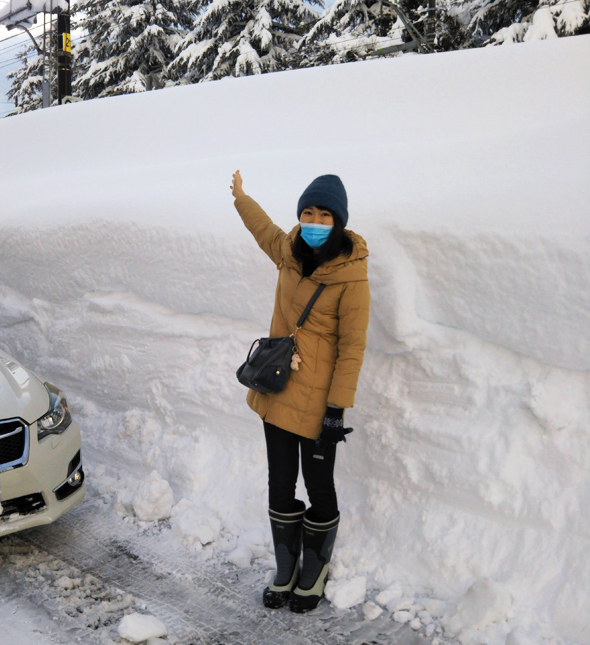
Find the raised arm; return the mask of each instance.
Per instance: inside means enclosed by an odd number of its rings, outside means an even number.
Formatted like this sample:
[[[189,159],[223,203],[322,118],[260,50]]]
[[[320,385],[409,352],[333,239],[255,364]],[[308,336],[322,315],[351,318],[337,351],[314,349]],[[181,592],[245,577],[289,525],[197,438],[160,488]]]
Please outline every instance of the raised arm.
[[[282,260],[281,251],[282,244],[286,234],[283,230],[274,223],[257,203],[251,197],[247,196],[242,187],[243,182],[239,170],[233,174],[233,179],[231,187],[232,193],[235,198],[234,204],[246,227],[252,234],[260,247],[270,258],[278,266]]]

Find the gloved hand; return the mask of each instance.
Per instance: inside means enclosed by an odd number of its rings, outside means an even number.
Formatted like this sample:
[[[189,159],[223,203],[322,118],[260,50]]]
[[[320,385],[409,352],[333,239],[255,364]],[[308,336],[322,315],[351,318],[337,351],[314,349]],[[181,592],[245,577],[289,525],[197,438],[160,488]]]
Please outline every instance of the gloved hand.
[[[343,408],[328,406],[322,423],[322,431],[319,439],[326,443],[337,443],[341,441],[346,441],[345,435],[353,432],[353,428],[343,428],[343,418],[344,410]]]
[[[346,441],[345,435],[353,432],[353,428],[343,428],[343,418],[344,410],[343,408],[328,406],[322,424],[322,431],[316,442],[314,457],[320,459],[324,459],[324,449],[327,444],[335,444],[341,441]]]

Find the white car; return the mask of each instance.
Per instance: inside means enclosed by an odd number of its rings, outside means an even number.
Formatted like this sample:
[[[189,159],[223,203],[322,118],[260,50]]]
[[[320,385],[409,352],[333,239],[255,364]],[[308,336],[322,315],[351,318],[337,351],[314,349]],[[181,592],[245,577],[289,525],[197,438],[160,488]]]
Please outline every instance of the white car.
[[[4,352],[0,352],[0,536],[24,529],[52,522],[83,500],[85,493],[84,472],[82,468],[80,429],[72,418],[63,392],[50,383],[43,383],[33,374]]]

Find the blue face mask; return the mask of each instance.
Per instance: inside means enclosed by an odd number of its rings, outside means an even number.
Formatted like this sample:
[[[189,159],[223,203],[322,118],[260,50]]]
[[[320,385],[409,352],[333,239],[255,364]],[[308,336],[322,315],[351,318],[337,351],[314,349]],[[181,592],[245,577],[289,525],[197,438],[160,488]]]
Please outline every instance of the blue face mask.
[[[305,223],[301,223],[301,235],[304,240],[311,248],[316,249],[320,248],[327,240],[334,226],[326,225]]]

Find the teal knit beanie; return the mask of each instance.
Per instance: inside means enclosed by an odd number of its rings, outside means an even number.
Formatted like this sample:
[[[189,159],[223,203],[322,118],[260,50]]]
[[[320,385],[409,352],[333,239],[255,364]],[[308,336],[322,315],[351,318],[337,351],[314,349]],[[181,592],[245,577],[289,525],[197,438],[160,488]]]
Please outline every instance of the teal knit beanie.
[[[321,207],[329,210],[338,216],[345,228],[348,222],[347,197],[346,191],[342,182],[338,176],[334,175],[323,175],[313,180],[311,184],[305,189],[298,202],[297,211],[298,218],[300,218],[301,214],[304,209],[312,206]]]

